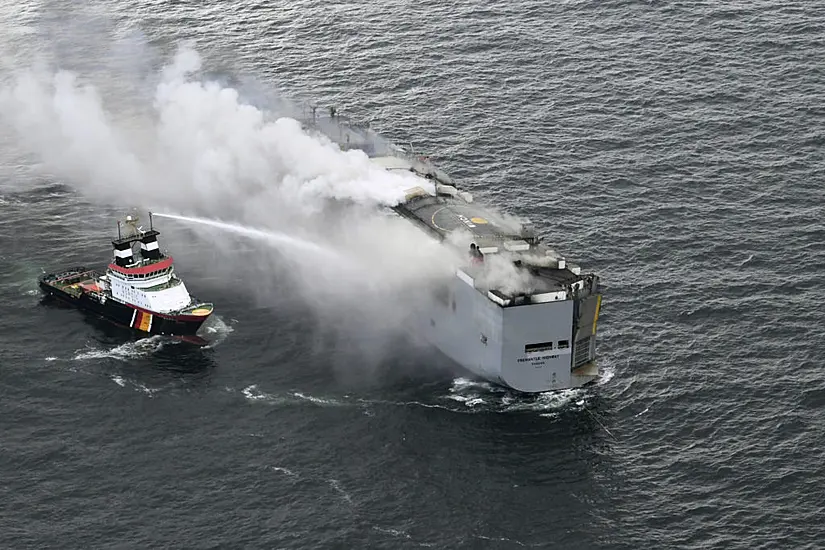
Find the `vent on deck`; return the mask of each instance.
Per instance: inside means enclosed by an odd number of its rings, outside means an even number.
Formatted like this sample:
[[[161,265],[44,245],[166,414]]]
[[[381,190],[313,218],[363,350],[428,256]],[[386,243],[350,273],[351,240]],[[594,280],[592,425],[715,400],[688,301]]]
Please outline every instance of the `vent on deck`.
[[[589,336],[579,340],[575,344],[574,368],[578,367],[592,360],[591,348],[591,344],[593,336]]]

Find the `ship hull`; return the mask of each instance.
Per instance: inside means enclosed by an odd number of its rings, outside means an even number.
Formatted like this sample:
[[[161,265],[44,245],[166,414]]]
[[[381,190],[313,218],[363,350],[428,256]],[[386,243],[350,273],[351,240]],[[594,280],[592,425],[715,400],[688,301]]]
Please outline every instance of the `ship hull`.
[[[601,297],[595,294],[580,298],[500,308],[464,279],[458,277],[451,282],[448,292],[443,292],[417,315],[419,332],[432,345],[470,373],[494,383],[523,393],[535,393],[579,387],[595,381],[600,375],[595,358],[596,324]]]
[[[209,316],[170,315],[144,310],[109,298],[102,301],[85,292],[77,294],[71,294],[60,288],[47,282],[44,278],[39,281],[39,285],[44,294],[51,296],[78,309],[101,317],[115,324],[132,329],[137,332],[153,335],[188,336],[194,336]]]

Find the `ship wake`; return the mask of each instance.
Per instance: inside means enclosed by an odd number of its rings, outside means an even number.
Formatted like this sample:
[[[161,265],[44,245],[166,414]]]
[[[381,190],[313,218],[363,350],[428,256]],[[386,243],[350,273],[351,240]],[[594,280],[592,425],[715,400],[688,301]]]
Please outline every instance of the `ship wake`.
[[[166,345],[179,343],[178,341],[171,338],[159,335],[149,337],[140,339],[132,342],[128,342],[114,347],[106,349],[91,347],[84,351],[79,351],[74,355],[73,359],[77,361],[83,361],[109,359],[113,359],[125,362],[130,360],[149,357],[164,348]]]
[[[551,391],[528,395],[510,390],[490,383],[464,378],[456,378],[449,389],[448,394],[443,398],[456,402],[467,409],[479,412],[513,413],[520,412],[530,412],[537,413],[541,416],[552,418],[558,416],[561,412],[582,410],[590,393],[587,389],[579,388]]]
[[[438,409],[448,412],[463,414],[502,414],[531,413],[546,418],[555,418],[566,412],[581,412],[587,410],[592,394],[589,390],[581,388],[553,391],[530,395],[514,392],[489,383],[461,378],[456,378],[445,395],[406,400],[398,400],[346,395],[341,396],[315,395],[302,391],[295,391],[271,393],[262,390],[255,384],[244,387],[240,392],[247,401],[274,406],[300,406],[360,408],[365,416],[374,416],[380,408],[392,407]],[[231,388],[224,388],[231,393],[236,392]]]

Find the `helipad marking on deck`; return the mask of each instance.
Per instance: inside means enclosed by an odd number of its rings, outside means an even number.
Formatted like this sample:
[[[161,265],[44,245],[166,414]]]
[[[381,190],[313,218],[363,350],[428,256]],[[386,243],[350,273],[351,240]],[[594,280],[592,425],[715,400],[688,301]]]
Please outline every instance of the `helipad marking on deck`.
[[[488,223],[485,219],[476,217],[470,218],[453,210],[448,210],[466,226],[471,229],[475,228],[477,224],[484,224]],[[441,207],[433,213],[431,220],[432,225],[436,228],[445,231],[450,231],[452,230],[439,226],[436,222],[436,216],[443,210],[447,209],[447,207]]]

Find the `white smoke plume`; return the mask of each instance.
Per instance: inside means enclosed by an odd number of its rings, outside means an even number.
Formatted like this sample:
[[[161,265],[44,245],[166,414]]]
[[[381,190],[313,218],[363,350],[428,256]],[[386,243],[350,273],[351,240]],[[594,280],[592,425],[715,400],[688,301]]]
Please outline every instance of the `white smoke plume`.
[[[63,70],[54,74],[31,69],[21,70],[11,84],[0,90],[0,116],[49,167],[91,196],[124,203],[155,204],[177,210],[197,208],[203,215],[226,215],[227,200],[240,217],[254,216],[261,203],[306,211],[318,208],[320,199],[346,199],[362,204],[394,204],[404,197],[404,191],[418,183],[410,177],[387,172],[373,165],[362,151],[343,152],[327,139],[307,133],[295,119],[274,117],[240,100],[238,91],[192,77],[201,69],[201,59],[195,51],[184,46],[164,70],[155,94],[152,117],[117,120],[95,87],[83,83],[80,76]]]
[[[26,67],[7,76],[0,92],[0,131],[13,134],[25,151],[42,160],[45,170],[68,182],[90,200],[108,204],[215,218],[275,231],[335,249],[351,269],[299,249],[279,246],[277,259],[290,263],[286,275],[304,284],[308,295],[328,301],[332,297],[345,301],[367,290],[387,294],[425,284],[429,278],[449,272],[454,260],[451,252],[432,243],[424,234],[404,222],[376,215],[377,206],[396,204],[410,187],[430,184],[409,174],[391,173],[373,164],[361,150],[344,151],[325,137],[309,133],[293,118],[278,116],[242,101],[239,91],[199,77],[202,61],[196,51],[184,45],[160,74],[151,103],[140,105],[138,94],[121,103],[118,95],[105,96],[82,75],[63,70],[49,71],[42,67]],[[208,240],[226,254],[231,254],[238,240],[211,231]],[[331,207],[336,201],[348,204],[348,208]]]
[[[516,269],[513,263],[513,259],[507,255],[493,254],[486,257],[484,261],[485,268],[481,276],[477,281],[477,285],[488,288],[500,290],[506,294],[531,293],[534,289],[535,279],[528,271]]]
[[[427,181],[408,174],[391,173],[373,164],[363,151],[344,151],[325,137],[306,131],[297,120],[246,103],[239,91],[203,76],[201,55],[185,44],[159,72],[140,78],[118,72],[124,66],[114,63],[87,74],[62,69],[52,63],[19,65],[3,71],[0,89],[0,131],[42,162],[45,171],[70,184],[92,202],[216,219],[276,236],[255,245],[255,254],[242,256],[240,240],[253,236],[212,227],[199,229],[212,254],[199,267],[210,274],[232,280],[238,292],[253,288],[261,300],[267,300],[269,286],[288,282],[316,314],[334,324],[359,316],[373,319],[383,328],[399,328],[410,311],[429,297],[429,289],[453,276],[455,267],[466,261],[466,255],[436,243],[408,222],[380,215],[380,207],[398,203],[412,186],[428,186]],[[512,264],[493,261],[497,279],[522,284]],[[128,58],[146,72],[151,63],[139,60],[140,47],[130,47]],[[313,253],[313,246],[332,251],[334,255]]]

